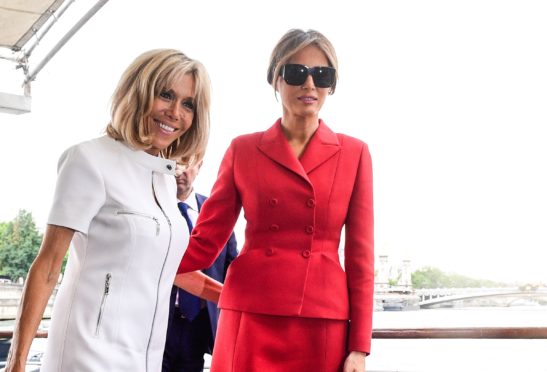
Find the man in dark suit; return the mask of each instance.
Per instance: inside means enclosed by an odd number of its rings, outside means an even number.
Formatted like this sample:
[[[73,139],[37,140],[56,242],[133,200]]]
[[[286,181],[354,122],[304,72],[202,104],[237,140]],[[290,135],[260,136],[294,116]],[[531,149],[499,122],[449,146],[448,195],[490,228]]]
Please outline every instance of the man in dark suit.
[[[212,353],[217,326],[219,311],[215,303],[208,302],[200,299],[179,288],[174,286],[171,294],[169,320],[163,361],[162,372],[203,372],[205,353]],[[187,169],[177,164],[177,194],[180,212],[186,220],[190,232],[195,224],[200,209],[207,197],[194,192],[193,183],[201,167],[201,163]],[[223,283],[229,265],[237,255],[235,235],[232,233],[226,245],[212,266],[202,272]]]

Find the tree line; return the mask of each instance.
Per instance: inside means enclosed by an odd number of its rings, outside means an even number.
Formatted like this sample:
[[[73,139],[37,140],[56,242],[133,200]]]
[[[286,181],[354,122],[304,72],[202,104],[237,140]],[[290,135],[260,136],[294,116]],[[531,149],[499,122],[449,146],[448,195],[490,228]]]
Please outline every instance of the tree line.
[[[484,288],[503,287],[508,286],[508,284],[484,279],[476,279],[457,274],[446,273],[435,267],[425,267],[413,272],[411,275],[411,281],[414,289],[453,288]]]
[[[37,228],[33,218],[32,213],[25,210],[20,210],[17,215],[12,221],[6,222],[0,222],[0,277],[16,282],[21,278],[25,278],[32,263],[40,247],[43,236]],[[508,285],[506,284],[487,280],[475,279],[457,274],[448,274],[435,267],[426,267],[416,271],[411,274],[411,278],[412,284],[414,289],[427,288],[458,288],[481,287],[498,287]],[[66,256],[63,265],[63,269],[66,262]]]

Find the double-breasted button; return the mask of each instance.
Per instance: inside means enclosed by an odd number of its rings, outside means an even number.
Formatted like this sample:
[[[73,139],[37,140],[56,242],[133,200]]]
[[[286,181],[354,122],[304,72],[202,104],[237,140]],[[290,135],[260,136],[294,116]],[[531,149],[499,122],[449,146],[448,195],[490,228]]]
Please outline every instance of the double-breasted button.
[[[308,234],[313,234],[314,230],[314,227],[311,225],[309,225],[305,227],[305,232]]]
[[[270,207],[271,206],[276,206],[278,204],[278,200],[277,198],[273,198],[269,200]]]
[[[307,250],[303,250],[301,253],[304,258],[309,258],[311,254],[311,251],[306,249]]]
[[[306,205],[311,208],[313,208],[316,204],[315,200],[312,198],[311,198],[307,200]]]
[[[278,231],[279,229],[279,225],[275,224],[271,224],[273,225],[270,225],[269,229],[274,232]]]
[[[265,252],[266,256],[271,256],[275,253],[274,252],[273,248],[267,248]]]
[[[167,164],[166,167],[168,170],[172,170],[172,165],[171,164]]]

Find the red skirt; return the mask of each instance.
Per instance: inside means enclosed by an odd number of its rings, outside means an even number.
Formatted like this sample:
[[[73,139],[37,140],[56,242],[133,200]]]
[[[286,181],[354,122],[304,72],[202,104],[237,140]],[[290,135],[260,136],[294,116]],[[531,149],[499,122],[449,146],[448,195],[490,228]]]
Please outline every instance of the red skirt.
[[[296,371],[301,372],[337,372],[342,371],[344,361],[347,354],[347,343],[348,321],[340,320],[276,316],[242,312],[223,309],[220,316],[213,354],[211,372],[288,372]]]

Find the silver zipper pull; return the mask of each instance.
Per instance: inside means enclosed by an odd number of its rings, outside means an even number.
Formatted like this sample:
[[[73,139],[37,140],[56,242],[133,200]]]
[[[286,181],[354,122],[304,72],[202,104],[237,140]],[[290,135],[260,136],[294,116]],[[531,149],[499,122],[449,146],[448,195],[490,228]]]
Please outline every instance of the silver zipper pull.
[[[110,286],[111,274],[107,273],[105,278],[104,291],[101,302],[97,319],[96,327],[95,331],[95,335],[98,336],[100,332],[101,323],[106,300],[109,294]]]

